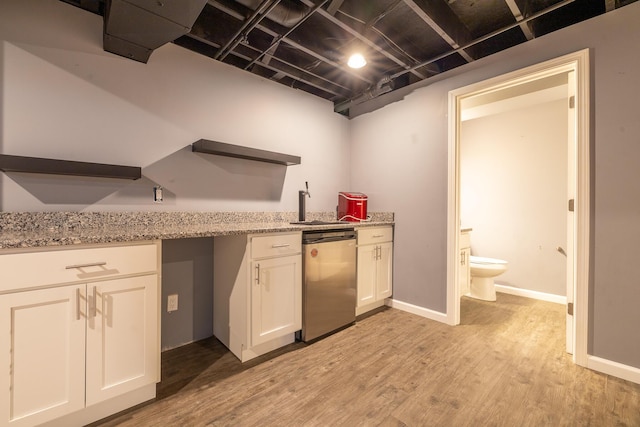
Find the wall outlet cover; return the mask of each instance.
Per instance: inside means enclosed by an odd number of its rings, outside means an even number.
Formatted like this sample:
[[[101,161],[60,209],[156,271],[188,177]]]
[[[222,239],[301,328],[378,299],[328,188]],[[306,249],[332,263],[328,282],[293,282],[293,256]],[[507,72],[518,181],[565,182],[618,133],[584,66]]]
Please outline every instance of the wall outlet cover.
[[[178,296],[177,294],[173,294],[168,296],[167,303],[167,312],[171,312],[179,310],[178,309]]]

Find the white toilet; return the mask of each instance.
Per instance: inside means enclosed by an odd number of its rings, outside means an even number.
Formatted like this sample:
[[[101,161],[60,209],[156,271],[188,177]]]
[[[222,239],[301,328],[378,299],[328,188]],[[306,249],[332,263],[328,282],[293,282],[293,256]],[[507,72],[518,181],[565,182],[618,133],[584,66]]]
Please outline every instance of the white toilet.
[[[481,257],[470,255],[470,271],[471,279],[470,292],[469,296],[479,299],[489,301],[496,301],[496,296],[494,278],[507,270],[508,262],[503,260],[491,258]]]

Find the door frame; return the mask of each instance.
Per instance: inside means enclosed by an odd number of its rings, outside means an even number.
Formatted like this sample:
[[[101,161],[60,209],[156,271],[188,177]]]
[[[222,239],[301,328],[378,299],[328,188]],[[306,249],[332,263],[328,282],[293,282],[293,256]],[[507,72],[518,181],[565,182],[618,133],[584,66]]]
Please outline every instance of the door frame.
[[[457,89],[449,92],[448,172],[447,233],[447,324],[456,325],[460,323],[460,300],[458,260],[459,256],[460,207],[459,168],[461,108],[461,101],[466,98],[515,86],[546,77],[571,71],[575,71],[575,91],[576,95],[575,110],[576,125],[575,132],[575,181],[576,185],[574,251],[574,272],[573,295],[568,296],[568,301],[573,300],[573,325],[566,326],[573,331],[573,362],[586,367],[587,359],[590,240],[590,85],[589,48]]]

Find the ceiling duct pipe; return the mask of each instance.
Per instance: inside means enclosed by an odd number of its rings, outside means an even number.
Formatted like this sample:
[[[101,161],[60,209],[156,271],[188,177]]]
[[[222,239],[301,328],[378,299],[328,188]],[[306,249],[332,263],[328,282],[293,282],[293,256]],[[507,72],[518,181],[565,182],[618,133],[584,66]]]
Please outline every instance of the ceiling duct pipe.
[[[292,27],[306,16],[308,8],[298,2],[294,2],[287,0],[282,2],[276,7],[270,11],[266,17],[270,20],[288,28]],[[234,0],[237,2],[253,10],[257,9],[261,5],[261,0]]]
[[[374,85],[368,88],[364,93],[353,99],[337,105],[334,108],[334,112],[340,113],[348,109],[352,106],[374,99],[383,94],[390,92],[394,89],[394,82],[391,76],[385,76]]]
[[[146,63],[154,49],[172,41],[190,32],[192,26],[206,4],[208,0],[107,0],[105,7],[103,34],[103,50],[141,62]]]

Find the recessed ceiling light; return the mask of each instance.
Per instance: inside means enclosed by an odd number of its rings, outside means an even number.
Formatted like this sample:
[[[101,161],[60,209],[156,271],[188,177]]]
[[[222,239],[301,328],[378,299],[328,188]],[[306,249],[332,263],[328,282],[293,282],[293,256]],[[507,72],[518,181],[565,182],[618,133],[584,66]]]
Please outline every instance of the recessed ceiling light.
[[[347,63],[349,67],[356,69],[361,68],[366,65],[366,61],[362,54],[358,53],[353,53],[350,57]]]

